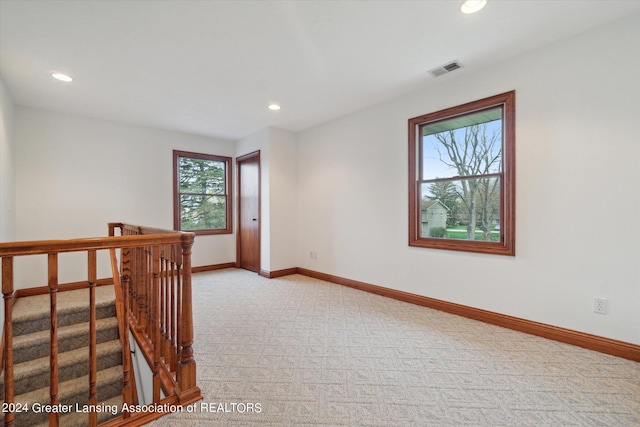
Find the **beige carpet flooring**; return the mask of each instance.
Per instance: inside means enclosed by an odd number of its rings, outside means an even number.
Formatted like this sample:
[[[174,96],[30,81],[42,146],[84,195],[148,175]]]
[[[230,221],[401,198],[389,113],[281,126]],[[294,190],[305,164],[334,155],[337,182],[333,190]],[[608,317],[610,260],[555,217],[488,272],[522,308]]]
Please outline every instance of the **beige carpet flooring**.
[[[298,275],[269,280],[243,270],[230,269],[194,275],[195,356],[198,366],[198,383],[205,397],[191,413],[175,413],[148,424],[154,426],[575,426],[640,426],[640,363],[602,354]]]

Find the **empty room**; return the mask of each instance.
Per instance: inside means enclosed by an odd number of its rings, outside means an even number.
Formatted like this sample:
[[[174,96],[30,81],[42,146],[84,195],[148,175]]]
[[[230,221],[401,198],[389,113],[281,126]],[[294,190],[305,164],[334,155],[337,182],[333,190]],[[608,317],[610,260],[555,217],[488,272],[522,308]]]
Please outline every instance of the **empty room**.
[[[640,211],[640,48],[640,0],[319,1],[0,0],[0,250],[3,292],[1,389],[4,425],[304,426],[640,426],[640,228],[635,223]]]

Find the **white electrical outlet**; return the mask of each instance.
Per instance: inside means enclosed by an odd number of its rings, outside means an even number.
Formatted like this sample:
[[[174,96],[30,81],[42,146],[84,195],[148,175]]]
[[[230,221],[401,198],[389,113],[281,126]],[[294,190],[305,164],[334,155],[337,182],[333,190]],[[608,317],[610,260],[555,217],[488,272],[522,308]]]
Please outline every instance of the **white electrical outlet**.
[[[602,314],[606,314],[607,310],[607,300],[602,298],[595,297],[594,300],[594,304],[593,309],[594,313]]]

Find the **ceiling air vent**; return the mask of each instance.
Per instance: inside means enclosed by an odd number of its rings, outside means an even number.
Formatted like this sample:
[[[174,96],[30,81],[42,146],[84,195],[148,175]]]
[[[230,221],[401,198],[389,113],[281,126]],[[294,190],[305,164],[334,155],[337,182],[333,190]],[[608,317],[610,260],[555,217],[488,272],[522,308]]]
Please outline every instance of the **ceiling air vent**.
[[[442,75],[460,68],[462,67],[458,61],[453,61],[451,62],[446,64],[438,67],[429,71],[430,74],[435,77]]]

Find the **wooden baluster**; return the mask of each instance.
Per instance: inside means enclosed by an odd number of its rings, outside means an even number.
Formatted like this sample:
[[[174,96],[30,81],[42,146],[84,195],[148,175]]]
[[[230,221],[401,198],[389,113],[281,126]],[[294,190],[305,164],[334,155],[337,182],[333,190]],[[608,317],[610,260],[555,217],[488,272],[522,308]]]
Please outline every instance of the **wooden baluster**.
[[[129,340],[130,338],[130,325],[129,320],[131,311],[130,310],[125,310],[125,329],[127,344],[127,357],[129,365],[130,378],[131,386],[131,397],[133,405],[138,405],[138,397],[135,379],[135,373],[134,373]],[[124,296],[124,307],[130,307],[129,296],[129,290],[130,282],[128,277],[125,277],[123,284],[124,288],[123,292]]]
[[[137,248],[138,256],[138,275],[139,279],[137,291],[138,315],[138,324],[139,330],[146,333],[147,323],[147,298],[146,291],[147,293],[148,268],[147,263],[146,248]]]
[[[97,395],[97,342],[96,319],[96,297],[95,293],[97,277],[96,260],[96,250],[88,250],[88,280],[90,304],[90,315],[89,319],[90,329],[89,356],[89,404],[94,409],[98,402]],[[89,426],[93,427],[97,426],[97,413],[92,409],[89,414]]]
[[[58,282],[58,257],[56,253],[48,254],[48,283],[50,299],[50,404],[55,407],[59,404],[58,391],[59,372],[58,359],[58,343],[57,304]],[[59,425],[59,413],[53,412],[49,412],[49,426],[56,427]]]
[[[127,345],[127,357],[129,365],[131,388],[131,402],[134,406],[138,404],[138,399],[130,350],[129,337],[130,318],[135,315],[136,308],[135,305],[136,298],[134,293],[132,293],[131,279],[132,275],[131,256],[131,248],[122,248],[121,252],[122,256],[121,262],[122,264],[122,274],[123,278],[122,282],[123,286],[123,294],[125,311],[124,315],[125,323],[125,330]]]
[[[152,270],[151,309],[151,315],[149,316],[151,321],[150,336],[153,352],[153,402],[156,403],[160,401],[160,388],[161,384],[160,371],[160,355],[161,351],[160,344],[160,311],[158,298],[159,294],[159,280],[160,258],[160,246],[154,246],[151,248]]]
[[[176,255],[176,278],[175,299],[174,303],[176,312],[175,321],[175,326],[176,330],[175,337],[176,343],[175,356],[175,370],[177,375],[178,364],[180,360],[182,337],[181,321],[182,315],[181,307],[182,295],[182,264],[183,260],[182,255],[182,245],[175,245]]]
[[[182,279],[182,265],[178,263],[177,267],[176,282],[176,292],[175,290],[176,300],[175,302],[176,310],[176,376],[178,372],[178,365],[179,365],[182,347]]]
[[[148,309],[147,300],[147,295],[149,288],[149,268],[148,251],[146,247],[137,248],[138,252],[138,275],[139,279],[138,286],[138,295],[137,299],[138,307],[138,326],[140,331],[147,335],[149,332],[147,328],[148,326],[147,314]]]
[[[175,300],[176,290],[176,258],[175,256],[176,246],[172,245],[171,249],[172,253],[172,257],[169,286],[170,290],[168,294],[170,301],[169,303],[170,307],[170,349],[169,348],[170,356],[170,369],[172,372],[176,372],[177,366],[177,358],[176,341],[177,337],[176,320],[176,304]]]
[[[4,304],[4,388],[5,404],[13,404],[15,397],[14,392],[14,376],[13,371],[14,367],[13,356],[13,335],[12,322],[13,284],[13,257],[2,257],[2,288]],[[5,426],[13,427],[15,424],[15,415],[13,411],[9,411],[4,414],[4,420]]]
[[[134,247],[131,251],[131,272],[129,284],[129,293],[130,297],[129,302],[130,316],[135,320],[136,330],[139,330],[138,325],[138,278],[136,277],[138,273],[138,249]]]
[[[129,288],[128,292],[125,296],[125,300],[127,303],[127,312],[129,313],[129,317],[127,321],[132,317],[131,306],[130,304],[131,300],[131,285],[132,277],[131,279],[132,271],[132,248],[121,248],[120,270],[121,278],[123,285],[126,281],[129,284],[128,288]]]
[[[110,254],[116,301],[116,309],[118,321],[118,327],[122,351],[123,379],[122,396],[123,394],[123,402],[128,405],[132,405],[132,390],[130,374],[131,364],[131,358],[129,342],[128,311],[125,299],[126,292],[123,288],[122,281],[118,271],[116,253],[115,249],[110,249]],[[127,411],[123,411],[123,418],[128,418],[131,414]]]
[[[136,284],[136,278],[135,276],[137,267],[135,262],[136,250],[135,248],[131,248],[129,257],[130,261],[129,268],[130,266],[129,281],[129,304],[130,314],[131,318],[135,321],[135,325],[137,326],[137,311],[136,302],[137,300],[136,295],[137,295],[135,286]],[[126,277],[127,278],[124,272],[125,267],[123,263],[123,276],[126,281]],[[123,258],[122,262],[124,262],[124,254]]]
[[[168,254],[166,288],[166,317],[167,321],[166,344],[166,361],[169,368],[171,370],[173,356],[172,351],[172,326],[173,322],[172,315],[172,306],[173,302],[172,287],[173,267],[174,263],[173,258],[173,246],[168,246],[167,248]]]
[[[183,276],[182,283],[181,314],[182,318],[180,319],[182,336],[181,347],[180,362],[178,366],[177,377],[178,385],[183,392],[196,386],[196,364],[193,355],[193,331],[192,308],[191,258],[191,250],[193,242],[193,236],[189,236],[190,242],[183,241],[182,248]]]
[[[160,342],[160,353],[164,363],[166,361],[165,353],[166,321],[165,311],[166,297],[166,266],[165,247],[161,245],[160,250],[159,268],[160,266],[159,281],[159,316]]]
[[[172,356],[171,353],[171,309],[170,287],[171,281],[171,246],[167,245],[164,250],[165,256],[165,262],[164,260],[165,269],[163,278],[164,284],[164,298],[163,307],[164,325],[163,348],[164,361],[170,370]]]
[[[138,291],[139,279],[137,276],[139,269],[139,265],[137,259],[138,248],[133,248],[131,254],[131,261],[130,280],[129,284],[130,290],[129,289],[130,297],[129,305],[130,309],[130,314],[134,320],[135,329],[139,331],[139,316],[137,303],[138,299]]]
[[[136,316],[137,322],[136,327],[140,332],[144,332],[144,328],[146,323],[146,318],[144,315],[144,269],[143,248],[135,248],[136,257],[135,276],[136,280],[135,287],[136,301],[135,299],[136,311]]]
[[[130,294],[129,294],[131,286],[131,248],[122,248],[121,251],[120,270],[120,274],[122,278],[123,288],[124,293],[123,298],[125,309],[126,316],[124,319],[128,331],[129,319],[129,314],[131,311],[130,301],[132,299]]]
[[[148,256],[149,262],[149,284],[148,301],[149,323],[148,329],[150,341],[155,344],[156,338],[156,332],[155,328],[157,323],[158,330],[157,332],[159,335],[159,324],[160,320],[156,311],[159,310],[159,288],[160,270],[159,249],[158,254],[157,266],[155,257],[156,248],[155,246],[150,249]],[[156,349],[152,344],[152,348]]]
[[[144,304],[145,308],[145,317],[146,321],[145,326],[145,331],[150,342],[153,342],[153,323],[156,319],[152,317],[155,311],[152,307],[155,301],[153,290],[154,274],[153,250],[147,247],[145,250],[145,290],[144,288],[145,296],[145,300]]]
[[[146,300],[147,300],[148,284],[148,280],[147,273],[148,269],[147,248],[140,248],[140,275],[141,279],[138,291],[138,304],[141,329],[145,336],[147,335],[147,325],[148,327]]]

